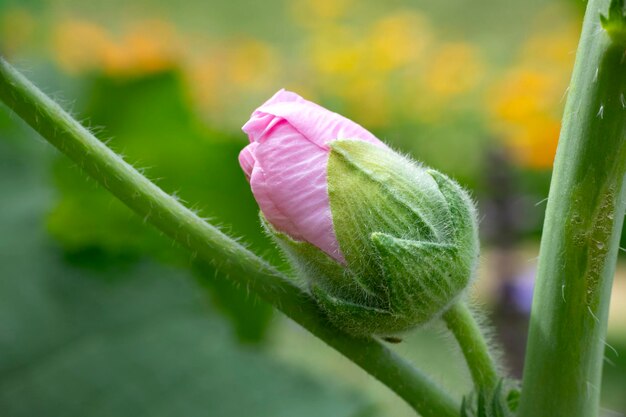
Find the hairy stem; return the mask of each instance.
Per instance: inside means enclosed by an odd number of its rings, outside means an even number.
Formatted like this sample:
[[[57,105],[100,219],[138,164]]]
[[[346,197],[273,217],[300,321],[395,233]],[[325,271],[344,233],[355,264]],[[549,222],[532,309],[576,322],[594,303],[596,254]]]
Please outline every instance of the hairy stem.
[[[201,219],[142,175],[107,147],[4,60],[0,57],[0,99],[47,140],[74,161],[87,173],[144,219],[199,257],[214,264],[234,281],[250,289],[392,389],[423,417],[457,417],[460,406],[418,370],[374,339],[356,339],[332,327],[309,295],[291,282],[273,267],[219,230]]]
[[[495,389],[499,379],[498,373],[498,369],[491,355],[487,344],[479,326],[466,303],[460,300],[448,310],[443,316],[444,321],[457,340],[465,358],[469,368],[476,389],[490,392]]]
[[[606,13],[610,0],[589,0],[565,111],[554,169],[542,238],[537,280],[532,311],[519,417],[592,417],[598,415],[601,376],[609,301],[625,207],[624,179],[626,158],[626,102],[624,98],[626,83],[625,47],[612,40],[600,25],[600,12]]]

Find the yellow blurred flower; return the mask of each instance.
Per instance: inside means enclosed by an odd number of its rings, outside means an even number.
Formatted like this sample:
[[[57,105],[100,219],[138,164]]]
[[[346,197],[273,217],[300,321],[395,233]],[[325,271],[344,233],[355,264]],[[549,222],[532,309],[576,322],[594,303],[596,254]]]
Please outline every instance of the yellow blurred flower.
[[[242,118],[246,116],[243,112],[247,107],[247,102],[253,99],[255,103],[273,93],[276,88],[284,86],[276,82],[283,64],[280,56],[272,45],[258,39],[246,37],[238,37],[219,42],[206,43],[192,55],[186,57],[181,64],[187,83],[190,95],[201,111],[202,117],[217,125],[227,124],[231,127],[237,126]]]
[[[53,52],[57,62],[64,71],[73,74],[102,68],[104,64],[106,51],[114,47],[107,32],[101,27],[91,22],[79,20],[65,20],[60,22],[54,30],[53,39]]]
[[[25,43],[29,42],[32,38],[35,28],[35,22],[33,17],[27,10],[19,8],[15,8],[3,12],[0,21],[0,47],[3,53],[7,54],[11,54],[16,51],[23,48]]]
[[[329,22],[343,17],[348,14],[353,6],[353,0],[295,0],[290,2],[290,13],[295,22],[304,27],[314,27],[318,25],[323,25]]]
[[[156,20],[142,21],[136,23],[118,40],[114,39],[104,28],[92,22],[74,19],[61,21],[54,30],[53,43],[54,56],[62,69],[69,73],[79,73],[91,71],[102,71],[111,75],[135,75],[156,72],[174,65],[178,57],[177,38],[174,28],[165,22]]]
[[[399,10],[374,20],[370,25],[357,26],[338,21],[328,22],[323,26],[312,27],[310,31],[305,33],[305,62],[309,62],[313,87],[326,93],[325,95],[339,98],[344,107],[344,111],[352,117],[365,121],[371,127],[384,127],[390,123],[394,114],[405,107],[401,97],[408,84],[415,85],[419,83],[420,67],[433,38],[430,26],[425,18],[415,11]]]
[[[213,56],[202,55],[193,59],[185,64],[184,71],[187,83],[191,87],[189,90],[195,102],[201,106],[203,110],[213,112],[218,106],[219,98],[216,93],[220,83],[220,74],[219,61]]]
[[[425,18],[417,12],[408,10],[402,10],[383,17],[375,23],[368,36],[367,44],[370,57],[370,64],[374,69],[384,71],[393,70],[418,60],[422,55],[432,38],[430,27]]]
[[[278,55],[272,46],[260,40],[252,38],[244,38],[233,42],[229,49],[226,65],[227,69],[226,73],[235,85],[243,89],[257,89],[262,88],[273,80],[279,63]]]
[[[446,98],[467,92],[476,87],[484,73],[484,67],[477,50],[473,45],[463,42],[456,42],[452,43],[448,43],[438,46],[427,68],[425,75],[425,85],[432,93],[441,98]]]
[[[134,23],[113,50],[108,51],[112,53],[106,56],[105,63],[105,71],[110,74],[138,74],[153,73],[175,66],[178,59],[180,46],[175,28],[167,22],[159,20],[147,20]]]
[[[314,33],[308,41],[308,45],[307,52],[312,63],[314,70],[324,75],[334,76],[351,75],[363,70],[363,62],[365,50],[365,46],[356,33],[348,27],[340,26],[333,26],[319,32]]]
[[[224,39],[195,37],[159,19],[134,21],[114,33],[97,24],[79,19],[66,19],[56,26],[54,41],[54,56],[61,67],[69,73],[99,71],[112,76],[135,76],[180,67],[188,87],[187,91],[194,104],[211,123],[231,128],[237,125],[252,100],[258,101],[280,87],[290,86],[297,91],[312,91],[319,99],[335,101],[347,115],[363,121],[371,128],[384,128],[397,121],[406,120],[433,121],[451,112],[447,111],[451,98],[457,103],[463,102],[461,95],[472,91],[482,78],[483,68],[479,52],[475,46],[464,42],[441,43],[426,17],[413,9],[398,9],[369,21],[358,17],[357,3],[350,0],[295,0],[290,11],[302,20],[294,41],[298,44],[297,55],[284,55],[284,50],[264,40],[243,35]]]
[[[577,47],[578,31],[577,25],[563,28],[561,32],[548,35],[531,37],[527,42],[523,49],[521,59],[526,62],[542,63],[558,66],[562,68],[570,68],[574,59]]]
[[[515,129],[508,138],[509,146],[515,153],[516,160],[522,162],[525,166],[535,169],[544,169],[552,166],[553,161],[557,146],[560,129],[560,123],[558,119],[552,118],[545,116],[539,116],[527,120],[523,129]]]
[[[346,114],[360,120],[370,128],[379,128],[388,125],[391,119],[391,114],[394,112],[392,98],[389,90],[389,86],[385,84],[384,80],[366,76],[358,76],[345,83],[339,92],[346,101]]]
[[[499,82],[495,83],[493,90],[489,96],[488,105],[492,119],[492,128],[511,150],[513,155],[520,164],[534,169],[546,169],[551,167],[557,146],[560,127],[560,121],[565,93],[570,74],[577,37],[577,29],[566,28],[558,33],[540,35],[529,39],[521,51],[520,58],[513,68],[509,70]]]

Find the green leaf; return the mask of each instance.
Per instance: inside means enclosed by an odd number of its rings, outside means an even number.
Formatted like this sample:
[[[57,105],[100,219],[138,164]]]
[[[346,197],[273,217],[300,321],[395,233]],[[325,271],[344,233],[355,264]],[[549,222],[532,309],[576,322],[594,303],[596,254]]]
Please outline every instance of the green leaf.
[[[120,279],[103,279],[113,271],[88,270],[68,264],[44,233],[41,222],[52,196],[46,181],[40,151],[21,159],[2,137],[0,141],[0,191],[4,197],[0,209],[0,329],[0,409],[4,416],[96,417],[111,416],[230,416],[281,417],[322,415],[352,417],[373,411],[360,396],[337,388],[330,379],[320,383],[298,371],[288,368],[262,351],[243,348],[234,342],[229,328],[208,309],[200,290],[184,271],[143,260],[115,271]]]

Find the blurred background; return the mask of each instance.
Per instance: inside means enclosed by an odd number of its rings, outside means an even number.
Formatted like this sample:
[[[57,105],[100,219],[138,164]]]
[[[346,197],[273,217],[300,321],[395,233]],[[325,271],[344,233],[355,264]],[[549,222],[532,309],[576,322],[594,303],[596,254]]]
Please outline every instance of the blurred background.
[[[252,110],[283,86],[357,121],[396,148],[456,178],[471,190],[480,207],[483,249],[478,277],[471,295],[493,321],[493,338],[501,344],[503,360],[513,375],[520,376],[541,227],[563,106],[585,3],[579,0],[465,1],[248,0],[167,2],[163,1],[0,0],[0,52],[161,187],[277,263],[282,260],[260,230],[255,204],[236,158],[247,139],[240,129]],[[338,416],[412,416],[410,409],[382,385],[246,291],[231,285],[210,266],[201,263],[146,225],[62,157],[5,108],[0,109],[0,412],[5,416]],[[455,345],[437,323],[409,335],[395,347],[459,398],[471,385]],[[620,258],[614,288],[607,343],[602,401],[604,416],[626,416],[626,263]]]

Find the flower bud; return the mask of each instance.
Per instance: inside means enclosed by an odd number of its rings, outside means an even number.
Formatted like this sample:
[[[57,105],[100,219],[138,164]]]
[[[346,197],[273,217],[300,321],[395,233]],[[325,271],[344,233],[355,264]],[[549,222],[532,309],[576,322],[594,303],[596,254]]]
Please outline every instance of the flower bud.
[[[446,311],[467,286],[473,274],[478,255],[477,223],[474,205],[465,191],[445,175],[416,163],[390,149],[359,125],[288,92],[281,91],[255,111],[244,129],[252,141],[241,153],[240,162],[250,181],[253,193],[260,206],[265,225],[307,283],[312,294],[334,324],[354,335],[391,335],[429,321]]]

